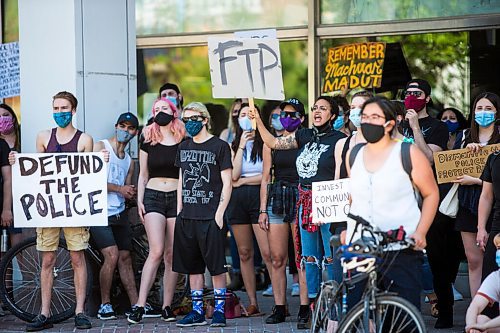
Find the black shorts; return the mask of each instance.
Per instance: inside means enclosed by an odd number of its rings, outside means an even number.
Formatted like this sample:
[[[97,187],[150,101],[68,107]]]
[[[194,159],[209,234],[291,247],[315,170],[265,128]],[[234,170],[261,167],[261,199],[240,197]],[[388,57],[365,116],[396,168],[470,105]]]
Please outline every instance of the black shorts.
[[[146,188],[143,201],[146,213],[156,212],[161,214],[167,218],[177,217],[177,191],[165,192]]]
[[[260,201],[260,185],[245,185],[233,189],[226,213],[227,214],[228,224],[232,225],[239,224],[258,224]]]
[[[184,274],[203,274],[206,267],[212,276],[220,275],[226,272],[225,245],[226,228],[220,229],[214,219],[210,220],[198,220],[184,219],[178,216],[176,220],[174,236],[173,253],[173,271]]]
[[[125,212],[108,217],[108,226],[91,227],[90,230],[93,244],[100,250],[112,246],[117,246],[119,250],[125,250],[130,251],[131,247],[131,227],[128,218],[128,214]]]
[[[467,209],[461,206],[459,206],[455,222],[455,228],[454,226],[455,231],[473,233],[477,233],[478,217],[472,213]],[[492,219],[491,217],[487,220],[486,229],[488,233],[491,229]]]

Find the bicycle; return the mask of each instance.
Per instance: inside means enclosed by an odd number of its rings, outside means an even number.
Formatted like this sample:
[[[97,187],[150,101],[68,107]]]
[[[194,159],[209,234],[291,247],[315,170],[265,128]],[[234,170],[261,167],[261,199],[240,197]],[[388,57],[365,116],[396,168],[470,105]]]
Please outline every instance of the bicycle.
[[[396,244],[406,247],[410,247],[414,244],[412,239],[405,239],[403,230],[395,230],[388,232],[377,231],[366,221],[360,217],[349,214],[348,217],[356,221],[355,230],[361,225],[361,238],[350,245],[344,245],[339,248],[337,254],[341,259],[343,270],[343,280],[340,285],[334,281],[328,281],[323,283],[315,305],[311,326],[313,332],[335,332],[339,333],[356,332],[426,332],[425,324],[420,313],[414,305],[392,292],[382,291],[377,286],[378,277],[377,266],[381,263],[385,250]],[[352,308],[348,310],[347,301],[348,290],[359,282],[368,279],[361,301]],[[340,246],[340,241],[339,236],[332,236],[331,245]]]
[[[2,282],[0,286],[0,298],[5,306],[9,309],[12,314],[24,321],[31,321],[40,313],[41,305],[41,283],[40,279],[41,265],[41,255],[36,249],[36,237],[30,237],[10,249],[2,258],[0,265],[0,278]],[[50,314],[51,322],[55,323],[63,321],[74,315],[76,304],[75,290],[73,278],[73,270],[71,265],[70,254],[62,237],[59,243],[56,257],[56,261],[53,271],[54,280]],[[140,240],[145,233],[144,226],[136,223],[132,228],[132,255],[137,266],[136,273],[136,283],[140,281],[141,270],[147,258],[149,251],[147,244]],[[104,260],[100,252],[90,242],[88,247],[85,251],[85,255],[87,267],[87,281],[86,292],[87,298],[91,293],[93,282],[92,263],[100,269]],[[177,306],[189,292],[189,279],[184,275],[179,275],[178,286],[174,295],[172,306]],[[161,306],[159,294],[160,287],[155,283],[150,294],[155,296],[147,298],[155,308]],[[120,279],[115,276],[112,291],[112,299],[116,299],[122,291]],[[157,275],[157,279],[163,275],[163,268],[159,267]]]

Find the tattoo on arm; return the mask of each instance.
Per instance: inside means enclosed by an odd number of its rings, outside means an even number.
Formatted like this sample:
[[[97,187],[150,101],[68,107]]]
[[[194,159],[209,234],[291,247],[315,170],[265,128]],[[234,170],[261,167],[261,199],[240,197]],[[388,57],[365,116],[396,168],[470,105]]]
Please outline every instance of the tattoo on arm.
[[[220,198],[220,202],[221,204],[224,200],[224,196],[222,192]]]
[[[294,135],[289,135],[286,137],[278,137],[276,142],[275,149],[280,150],[285,150],[298,148],[298,145]]]

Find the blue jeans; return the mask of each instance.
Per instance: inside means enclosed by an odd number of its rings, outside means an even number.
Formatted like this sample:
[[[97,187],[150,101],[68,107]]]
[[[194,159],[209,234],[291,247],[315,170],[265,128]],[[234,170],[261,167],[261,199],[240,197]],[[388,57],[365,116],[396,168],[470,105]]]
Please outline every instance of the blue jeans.
[[[428,255],[424,255],[423,260],[422,270],[422,274],[423,280],[422,278],[423,292],[425,294],[430,294],[434,292],[433,285],[433,277],[432,273],[427,256]]]
[[[305,266],[308,295],[309,298],[315,298],[319,292],[320,284],[322,280],[322,269],[326,272],[329,280],[334,279],[334,265],[333,261],[328,262],[326,258],[332,258],[332,250],[330,246],[330,239],[332,235],[330,231],[330,224],[324,224],[320,226],[318,231],[314,232],[309,232],[302,228],[302,221],[299,220],[302,249],[302,265]],[[299,209],[299,216],[302,216],[302,206]],[[314,258],[314,261],[309,261],[308,257]]]

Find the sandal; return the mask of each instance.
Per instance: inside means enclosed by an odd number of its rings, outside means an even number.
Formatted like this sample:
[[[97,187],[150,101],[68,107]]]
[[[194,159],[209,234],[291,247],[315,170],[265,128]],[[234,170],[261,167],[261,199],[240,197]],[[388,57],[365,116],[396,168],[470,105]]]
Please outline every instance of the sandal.
[[[431,306],[430,311],[431,316],[435,318],[438,318],[439,316],[439,311],[437,307],[437,299],[433,300],[430,300],[429,302]]]
[[[259,308],[255,305],[250,304],[246,310],[242,305],[242,316],[247,317],[253,317],[262,316],[265,314],[261,312],[260,312]]]

